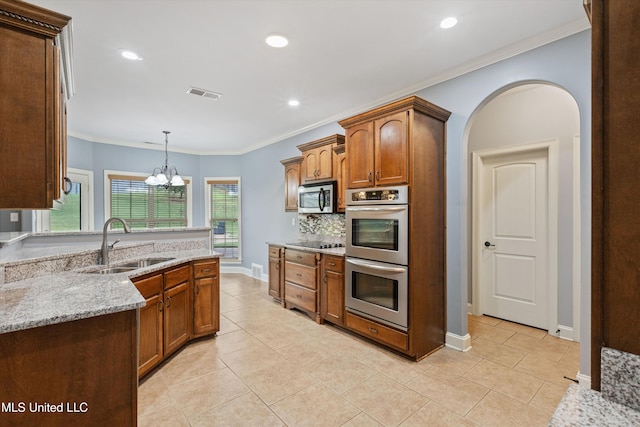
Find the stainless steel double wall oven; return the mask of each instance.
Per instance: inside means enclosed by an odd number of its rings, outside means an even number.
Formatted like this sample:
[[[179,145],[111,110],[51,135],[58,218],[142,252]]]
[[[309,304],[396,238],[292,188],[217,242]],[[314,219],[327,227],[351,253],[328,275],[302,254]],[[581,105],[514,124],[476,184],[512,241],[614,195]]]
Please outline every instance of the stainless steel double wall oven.
[[[405,331],[408,329],[408,263],[409,203],[407,185],[396,187],[355,189],[347,191],[346,224],[346,264],[345,297],[346,309],[351,312]]]

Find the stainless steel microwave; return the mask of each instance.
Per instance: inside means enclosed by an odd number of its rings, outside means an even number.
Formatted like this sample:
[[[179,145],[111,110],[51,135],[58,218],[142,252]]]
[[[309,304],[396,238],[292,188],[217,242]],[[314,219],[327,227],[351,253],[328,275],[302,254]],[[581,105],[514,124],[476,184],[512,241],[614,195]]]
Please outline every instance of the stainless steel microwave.
[[[298,188],[298,213],[336,213],[336,181],[329,181],[326,182],[303,185]]]

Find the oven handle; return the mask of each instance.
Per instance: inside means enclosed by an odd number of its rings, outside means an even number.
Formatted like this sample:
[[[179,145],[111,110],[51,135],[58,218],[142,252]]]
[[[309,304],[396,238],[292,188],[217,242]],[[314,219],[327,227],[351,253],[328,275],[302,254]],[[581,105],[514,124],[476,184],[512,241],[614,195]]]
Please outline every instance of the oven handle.
[[[380,266],[376,264],[372,264],[366,261],[347,258],[346,262],[348,263],[359,266],[376,270],[389,272],[396,273],[402,273],[406,272],[406,268],[400,267],[388,267]]]
[[[356,212],[373,212],[371,211],[379,212],[388,211],[393,212],[397,212],[405,210],[407,210],[407,206],[405,204],[404,206],[392,207],[349,207],[345,208],[349,211]]]

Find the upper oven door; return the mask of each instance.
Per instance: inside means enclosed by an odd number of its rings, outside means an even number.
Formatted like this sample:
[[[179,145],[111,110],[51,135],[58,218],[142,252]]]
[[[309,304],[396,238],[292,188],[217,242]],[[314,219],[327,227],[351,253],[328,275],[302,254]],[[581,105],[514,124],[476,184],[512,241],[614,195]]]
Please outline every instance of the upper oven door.
[[[371,205],[367,206],[348,206],[345,211],[347,235],[345,252],[347,256],[403,265],[408,265],[408,205]]]

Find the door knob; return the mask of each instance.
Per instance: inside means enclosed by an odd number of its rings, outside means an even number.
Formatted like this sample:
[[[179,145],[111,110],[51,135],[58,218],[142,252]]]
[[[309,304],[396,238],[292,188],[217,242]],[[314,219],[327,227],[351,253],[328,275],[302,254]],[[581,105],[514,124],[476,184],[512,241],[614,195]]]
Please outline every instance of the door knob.
[[[489,241],[485,241],[484,244],[485,247],[488,248],[494,248],[495,246],[495,244],[491,244]]]

